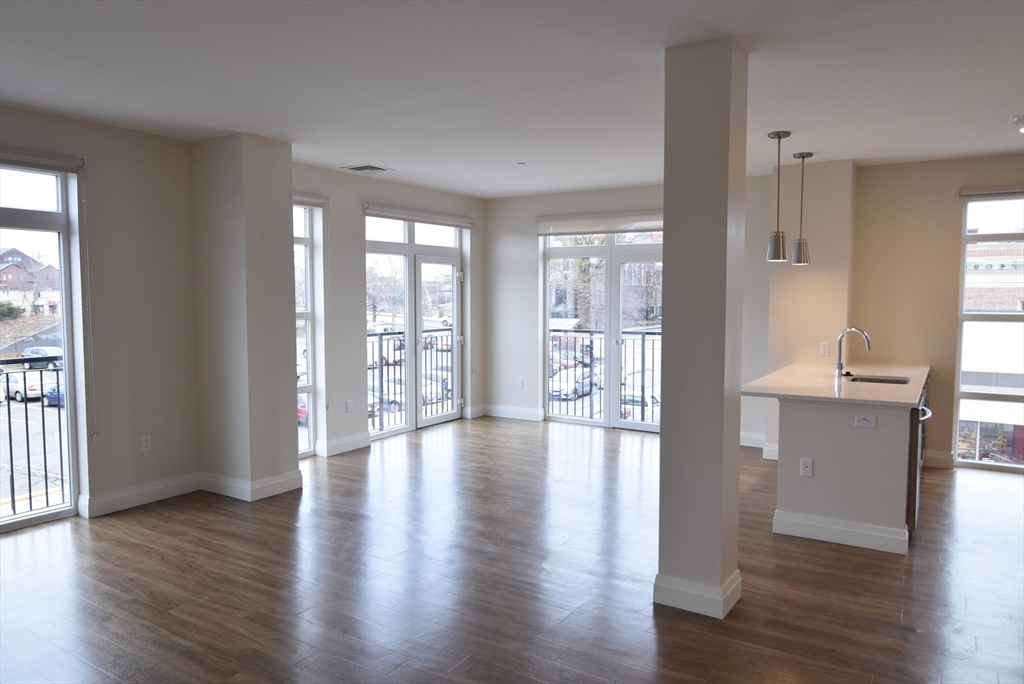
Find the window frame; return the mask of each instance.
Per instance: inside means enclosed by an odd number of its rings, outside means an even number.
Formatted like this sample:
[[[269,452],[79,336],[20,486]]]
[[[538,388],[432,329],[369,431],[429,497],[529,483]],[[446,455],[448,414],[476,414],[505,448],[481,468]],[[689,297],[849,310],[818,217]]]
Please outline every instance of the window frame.
[[[315,455],[317,440],[317,367],[316,362],[318,345],[316,314],[318,303],[316,295],[316,249],[315,238],[318,226],[322,227],[323,221],[324,205],[295,197],[292,202],[293,208],[300,207],[304,209],[306,229],[304,237],[295,236],[293,227],[293,246],[302,245],[306,247],[305,289],[306,303],[306,310],[295,309],[296,330],[300,320],[306,324],[307,346],[306,367],[306,382],[302,384],[296,383],[297,394],[305,394],[307,398],[307,448],[298,450],[299,460]]]
[[[623,423],[615,418],[611,405],[611,393],[605,392],[601,409],[603,417],[598,419],[556,414],[551,413],[548,386],[549,343],[551,336],[549,260],[555,258],[604,258],[605,340],[605,388],[610,387],[611,367],[607,362],[609,350],[614,349],[619,353],[619,348],[608,335],[608,328],[613,319],[612,313],[620,319],[614,323],[621,339],[620,283],[619,268],[623,262],[646,261],[663,261],[663,242],[619,243],[615,236],[628,231],[618,231],[606,232],[581,230],[577,233],[539,234],[540,241],[543,325],[540,353],[542,364],[540,371],[540,385],[543,389],[544,420],[602,426],[651,432],[660,432],[660,423]],[[605,235],[604,243],[595,245],[550,245],[550,237],[563,237],[569,235]],[[620,372],[617,359],[614,366],[616,373]],[[665,232],[661,229],[642,232]]]
[[[1024,467],[1012,464],[964,460],[957,458],[961,399],[978,400],[1012,404],[1024,404],[1024,397],[998,393],[968,391],[962,390],[962,359],[965,322],[1002,322],[1019,323],[1024,321],[1024,310],[1013,312],[965,312],[965,291],[967,271],[967,248],[969,244],[988,242],[1024,242],[1024,233],[1003,233],[971,234],[967,233],[967,218],[969,206],[975,203],[1013,199],[1024,199],[1024,193],[1007,193],[990,197],[976,196],[965,196],[962,206],[958,311],[956,360],[955,364],[951,453],[955,467],[961,467],[1023,473]]]
[[[78,368],[76,330],[81,329],[85,339],[81,340],[83,347],[91,343],[91,322],[88,316],[88,284],[84,212],[84,203],[80,192],[84,162],[75,158],[62,159],[55,156],[53,162],[36,162],[26,159],[0,161],[0,166],[12,169],[51,173],[57,176],[58,211],[0,207],[0,226],[7,229],[57,233],[59,242],[62,297],[61,308],[68,450],[69,504],[35,513],[19,514],[0,523],[0,534],[29,526],[78,515],[81,489],[80,474],[87,461],[87,440],[78,432],[83,428],[97,438],[89,423],[89,407],[95,404],[91,365],[87,358],[83,368]],[[79,392],[79,375],[84,379],[85,394]],[[74,288],[73,269],[82,287]]]

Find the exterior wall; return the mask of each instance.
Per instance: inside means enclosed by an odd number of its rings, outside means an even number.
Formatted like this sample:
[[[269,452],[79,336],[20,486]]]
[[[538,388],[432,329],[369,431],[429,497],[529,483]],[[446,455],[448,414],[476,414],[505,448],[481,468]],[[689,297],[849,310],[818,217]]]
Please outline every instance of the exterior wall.
[[[952,463],[954,405],[953,401],[958,333],[957,329],[963,222],[963,203],[957,192],[964,187],[1024,187],[1024,154],[994,156],[863,167],[858,176],[851,321],[871,333],[874,347],[870,353],[854,346],[850,359],[861,362],[930,365],[932,369],[928,395],[934,417],[926,426],[926,450]]]
[[[544,313],[541,250],[535,218],[540,215],[552,215],[644,210],[662,207],[662,185],[494,199],[486,200],[488,278],[486,295],[487,383],[487,404],[494,415],[538,419],[543,416],[546,369],[543,335]],[[517,388],[517,378],[524,378],[524,388]]]
[[[487,275],[482,252],[487,241],[483,200],[304,164],[294,163],[293,168],[294,191],[325,196],[329,199],[326,216],[325,290],[328,296],[326,315],[326,370],[326,382],[318,395],[319,402],[332,404],[317,428],[317,454],[332,455],[369,444],[365,398],[367,393],[366,366],[365,202],[404,207],[417,210],[474,217],[476,222],[463,249],[463,268],[468,273],[464,288],[463,310],[470,323],[463,328],[468,339],[462,380],[467,412],[475,412],[484,394],[483,383],[486,370],[483,359],[483,281]],[[350,414],[345,411],[345,400],[352,400],[355,408]]]
[[[79,447],[88,450],[88,471],[81,473],[84,495],[95,497],[188,475],[199,469],[197,341],[195,274],[195,239],[192,223],[191,145],[178,141],[5,106],[0,108],[0,145],[83,157],[87,164],[81,175],[86,194],[92,351],[93,403],[87,407],[90,432],[97,438]],[[140,437],[152,435],[152,452],[141,454]]]

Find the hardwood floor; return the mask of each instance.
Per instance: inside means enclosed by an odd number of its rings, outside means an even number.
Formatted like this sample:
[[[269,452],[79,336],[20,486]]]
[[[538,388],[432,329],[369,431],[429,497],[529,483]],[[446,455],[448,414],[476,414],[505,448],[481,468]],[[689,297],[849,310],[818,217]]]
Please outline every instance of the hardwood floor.
[[[725,620],[715,620],[651,604],[657,558],[658,436],[558,423],[535,423],[485,418],[446,424],[376,442],[372,447],[336,458],[303,460],[305,489],[249,504],[202,491],[96,519],[72,518],[6,534],[0,540],[0,678],[5,682],[212,682],[530,682],[1011,682],[1024,680],[1024,477],[971,470],[925,471],[920,530],[907,557],[778,535],[770,532],[775,500],[775,464],[748,450],[741,464],[740,560],[744,596]]]

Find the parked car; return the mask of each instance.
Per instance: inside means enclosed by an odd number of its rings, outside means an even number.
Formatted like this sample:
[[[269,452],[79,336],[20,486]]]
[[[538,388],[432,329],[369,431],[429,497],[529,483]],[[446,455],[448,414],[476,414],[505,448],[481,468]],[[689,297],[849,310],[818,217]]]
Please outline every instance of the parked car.
[[[41,399],[43,406],[48,406],[65,407],[65,398],[64,389],[54,385],[45,389],[42,395]]]
[[[31,359],[41,357],[58,357],[55,359],[40,361],[31,360],[27,361],[23,364],[24,369],[47,369],[52,370],[64,367],[62,359],[63,351],[60,347],[54,347],[46,346],[44,347],[32,347],[23,351],[22,358]]]
[[[368,392],[367,396],[368,404],[368,418],[371,419],[375,417],[379,414],[381,404],[374,394]]]
[[[297,395],[297,415],[299,424],[305,424],[308,420],[308,405],[301,395]]]
[[[593,391],[603,389],[603,382],[601,376],[588,369],[564,369],[549,379],[549,398],[574,400],[582,396],[589,394]]]
[[[4,394],[4,399],[11,398],[18,402],[41,397],[44,390],[57,385],[52,373],[45,373],[41,383],[40,372],[9,371],[0,374],[0,393]]]
[[[393,413],[405,410],[408,393],[404,378],[393,378],[384,381],[383,389],[378,389],[376,382],[371,382],[367,393],[378,401],[382,409]],[[425,405],[436,403],[443,400],[444,392],[439,383],[427,381],[423,383],[422,392],[422,400]]]

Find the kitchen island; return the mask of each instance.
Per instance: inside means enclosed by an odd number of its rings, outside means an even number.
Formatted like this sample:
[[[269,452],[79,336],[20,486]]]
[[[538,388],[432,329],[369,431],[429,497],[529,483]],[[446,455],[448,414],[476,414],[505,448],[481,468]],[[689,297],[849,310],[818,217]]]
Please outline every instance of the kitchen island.
[[[921,423],[931,415],[925,406],[925,393],[930,369],[926,366],[853,365],[844,369],[852,375],[836,379],[834,366],[822,364],[794,364],[748,383],[742,389],[742,395],[779,399],[779,451],[777,485],[777,507],[773,522],[773,532],[897,553],[907,554],[910,535],[916,524],[921,456]]]

